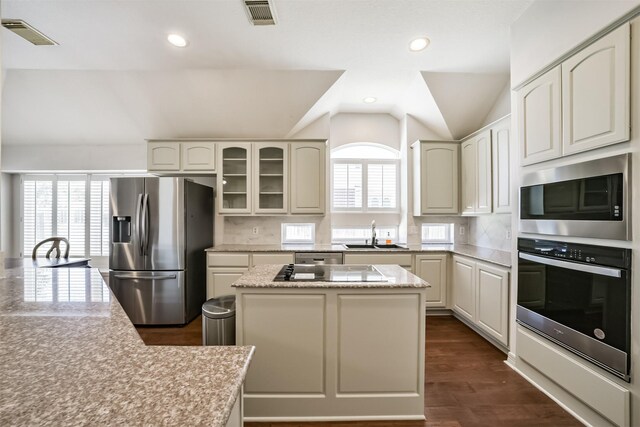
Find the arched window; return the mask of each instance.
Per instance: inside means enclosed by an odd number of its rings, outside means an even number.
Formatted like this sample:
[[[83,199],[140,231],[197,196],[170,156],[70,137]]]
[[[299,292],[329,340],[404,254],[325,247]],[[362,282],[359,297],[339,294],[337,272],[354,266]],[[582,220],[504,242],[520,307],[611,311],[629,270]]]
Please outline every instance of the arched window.
[[[332,179],[332,211],[365,212],[397,211],[399,207],[399,152],[392,148],[379,144],[369,143],[351,143],[339,147],[331,151]]]

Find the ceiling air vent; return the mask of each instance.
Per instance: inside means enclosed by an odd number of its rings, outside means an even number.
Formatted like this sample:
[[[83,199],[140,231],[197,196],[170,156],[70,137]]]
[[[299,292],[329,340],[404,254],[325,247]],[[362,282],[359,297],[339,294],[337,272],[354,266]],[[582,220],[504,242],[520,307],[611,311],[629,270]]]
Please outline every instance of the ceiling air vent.
[[[269,0],[243,0],[247,10],[249,17],[250,21],[255,25],[275,25],[276,19],[273,7],[271,5]]]
[[[56,42],[22,20],[16,19],[1,19],[2,26],[35,45],[58,45]]]

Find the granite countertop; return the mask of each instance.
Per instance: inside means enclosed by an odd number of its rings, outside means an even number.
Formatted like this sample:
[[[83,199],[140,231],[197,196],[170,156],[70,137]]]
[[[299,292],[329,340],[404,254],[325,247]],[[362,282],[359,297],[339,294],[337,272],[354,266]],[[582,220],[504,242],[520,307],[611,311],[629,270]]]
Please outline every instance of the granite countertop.
[[[449,252],[474,258],[480,260],[489,262],[509,268],[511,267],[511,253],[493,249],[464,244],[436,245],[427,245],[417,244],[403,245],[408,249],[348,249],[341,244],[279,245],[281,244],[265,245],[224,244],[206,249],[209,252],[338,252],[353,253],[360,252],[383,253],[413,253],[436,252]]]
[[[375,288],[379,289],[390,288],[427,288],[431,286],[426,282],[398,265],[374,265],[384,275],[387,280],[379,282],[307,282],[285,281],[274,282],[273,280],[282,267],[282,265],[271,264],[255,266],[240,277],[232,286],[242,288],[351,288]]]
[[[254,350],[251,346],[225,347],[200,347],[146,346],[96,269],[79,268],[38,269],[18,267],[6,270],[6,278],[0,280],[0,425],[225,425],[241,388]]]

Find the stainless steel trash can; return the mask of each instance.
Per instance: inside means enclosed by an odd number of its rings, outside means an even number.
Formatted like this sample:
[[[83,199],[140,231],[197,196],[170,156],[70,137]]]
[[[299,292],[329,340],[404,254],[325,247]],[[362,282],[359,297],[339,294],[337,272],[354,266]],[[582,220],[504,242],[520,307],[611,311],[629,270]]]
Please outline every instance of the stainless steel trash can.
[[[226,295],[219,297],[210,299],[203,304],[202,309],[202,316],[203,326],[202,330],[203,338],[203,345],[235,345],[235,340],[236,326],[235,328],[236,314],[235,295]]]

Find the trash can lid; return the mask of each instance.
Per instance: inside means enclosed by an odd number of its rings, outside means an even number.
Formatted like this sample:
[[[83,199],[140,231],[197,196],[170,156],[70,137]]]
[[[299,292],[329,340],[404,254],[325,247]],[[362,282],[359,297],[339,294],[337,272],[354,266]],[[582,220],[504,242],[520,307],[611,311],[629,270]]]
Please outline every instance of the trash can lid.
[[[235,295],[226,295],[214,298],[213,298],[205,302],[202,307],[202,314],[208,318],[218,319],[235,316],[236,308],[235,302],[236,298]]]

